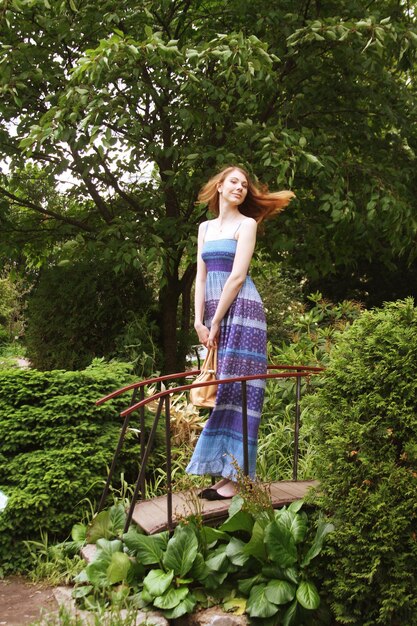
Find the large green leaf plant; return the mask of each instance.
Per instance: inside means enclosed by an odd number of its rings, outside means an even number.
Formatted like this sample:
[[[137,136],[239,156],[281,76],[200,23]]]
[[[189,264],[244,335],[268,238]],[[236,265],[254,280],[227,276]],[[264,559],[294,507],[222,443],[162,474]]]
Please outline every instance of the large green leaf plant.
[[[304,502],[298,501],[276,511],[271,509],[251,510],[241,496],[235,496],[232,500],[227,520],[217,529],[202,525],[196,517],[180,522],[171,536],[166,531],[149,537],[133,526],[124,535],[120,505],[115,505],[108,511],[100,513],[86,530],[85,539],[96,542],[96,553],[94,558],[77,577],[74,595],[84,608],[92,609],[114,605],[160,610],[168,619],[176,619],[187,613],[192,613],[198,605],[204,607],[219,604],[226,610],[238,613],[246,612],[252,623],[266,626],[316,623],[320,600],[319,592],[311,576],[310,563],[320,554],[326,535],[334,529],[320,517],[314,534],[305,511],[300,511]],[[80,538],[80,525],[76,525],[76,535]]]

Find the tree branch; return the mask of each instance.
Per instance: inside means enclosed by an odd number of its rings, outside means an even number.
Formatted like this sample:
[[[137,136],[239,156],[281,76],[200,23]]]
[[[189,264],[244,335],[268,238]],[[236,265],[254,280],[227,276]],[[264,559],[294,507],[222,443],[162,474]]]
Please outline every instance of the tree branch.
[[[128,204],[136,211],[140,211],[140,205],[130,195],[123,191],[120,187],[117,179],[113,173],[112,173],[104,159],[101,156],[97,148],[94,146],[94,150],[98,158],[100,163],[104,170],[107,177],[106,181],[110,184],[113,189],[118,193],[121,198],[125,200],[127,204]]]
[[[86,176],[82,168],[82,160],[76,148],[70,146],[71,153],[73,157],[74,161],[74,165],[75,169],[84,182],[90,195],[98,209],[105,222],[108,224],[112,223],[113,217],[109,210],[107,205],[101,196],[90,178]]]
[[[87,232],[94,232],[93,228],[79,221],[72,218],[44,208],[28,200],[23,199],[13,194],[4,188],[0,186],[0,193],[19,206],[30,209],[47,217],[51,217],[59,221],[69,224]]]

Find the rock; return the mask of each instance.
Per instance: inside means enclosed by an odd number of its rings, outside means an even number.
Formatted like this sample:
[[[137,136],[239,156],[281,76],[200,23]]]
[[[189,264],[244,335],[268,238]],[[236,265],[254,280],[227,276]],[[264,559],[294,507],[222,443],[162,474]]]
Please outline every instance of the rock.
[[[173,623],[177,626],[248,626],[249,622],[247,617],[231,614],[223,611],[218,607],[214,607],[190,615],[186,615]]]
[[[56,601],[60,607],[64,607],[67,612],[73,616],[77,616],[82,622],[83,626],[95,626],[97,614],[87,611],[78,609],[72,596],[72,587],[58,587],[54,589],[54,596]],[[136,613],[136,626],[169,626],[168,620],[161,614],[155,611],[146,612],[139,609]],[[124,619],[131,614],[131,611],[125,610],[120,610],[120,617]],[[103,625],[107,624],[105,613],[101,621]]]

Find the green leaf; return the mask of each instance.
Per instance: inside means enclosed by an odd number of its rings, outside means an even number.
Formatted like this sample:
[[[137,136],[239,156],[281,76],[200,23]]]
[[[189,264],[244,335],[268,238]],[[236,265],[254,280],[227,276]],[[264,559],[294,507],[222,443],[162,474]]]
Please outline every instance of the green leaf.
[[[118,504],[110,507],[109,512],[109,518],[114,535],[115,534],[119,534],[124,528],[126,517],[125,509],[122,504]]]
[[[297,600],[294,600],[292,604],[289,606],[284,615],[282,619],[282,626],[293,626],[298,623],[297,620],[298,609],[298,605]]]
[[[293,512],[289,510],[285,510],[279,518],[278,525],[281,524],[287,528],[290,532],[293,537],[296,544],[302,542],[305,536],[307,529],[307,518],[305,514],[298,514]]]
[[[248,599],[244,598],[235,597],[223,603],[223,609],[228,612],[230,612],[236,615],[243,615],[246,610],[247,600]]]
[[[222,545],[211,554],[206,560],[206,564],[210,570],[215,571],[213,572],[226,571],[229,560],[226,554],[226,546]]]
[[[242,579],[238,581],[238,588],[240,592],[248,596],[249,596],[251,590],[254,586],[266,581],[265,577],[262,576],[262,574],[257,574],[256,576],[246,579]]]
[[[130,567],[126,581],[131,587],[135,587],[140,583],[142,583],[146,571],[144,565],[135,560],[129,562],[131,563]]]
[[[210,571],[209,573],[203,581],[205,589],[214,591],[219,589],[227,577],[229,573],[227,571],[223,572],[218,572]]]
[[[298,513],[303,506],[304,505],[304,501],[301,499],[300,499],[292,502],[288,507],[288,511],[295,513]]]
[[[76,599],[83,598],[89,594],[94,588],[92,585],[82,585],[84,586],[75,587],[72,592],[71,596]]]
[[[219,528],[220,531],[232,532],[241,531],[245,531],[251,534],[254,523],[252,516],[247,512],[239,510],[226,520]]]
[[[327,523],[323,520],[320,520],[317,529],[315,537],[312,543],[310,548],[301,563],[301,567],[305,567],[321,552],[324,540],[325,540],[326,536],[334,530],[333,524]]]
[[[288,603],[294,599],[296,592],[296,587],[292,584],[286,581],[282,580],[273,580],[268,583],[265,591],[265,595],[267,599],[275,604],[279,605]]]
[[[233,497],[230,505],[228,511],[229,518],[242,509],[242,507],[244,504],[244,500],[241,496],[237,495]]]
[[[323,167],[323,165],[320,161],[315,155],[308,153],[304,153],[305,157],[307,160],[309,162],[320,167]]]
[[[153,597],[145,589],[137,593],[130,596],[130,601],[133,607],[141,609],[153,603]]]
[[[189,592],[188,587],[183,587],[178,589],[169,588],[163,595],[156,597],[153,603],[156,607],[163,609],[172,609],[185,599]]]
[[[73,541],[79,542],[83,542],[86,540],[87,528],[84,524],[78,523],[80,524],[76,524],[72,527],[71,536]]]
[[[109,540],[102,538],[97,540],[96,544],[98,549],[97,557],[96,558],[108,556],[110,558],[113,553],[123,551],[123,543],[118,539]]]
[[[166,568],[174,570],[176,575],[183,577],[188,573],[191,568],[198,551],[198,541],[194,531],[190,526],[177,526],[174,533],[173,537],[169,540],[166,552],[163,559],[163,563]]]
[[[101,538],[110,539],[113,535],[112,526],[110,518],[110,514],[108,510],[104,510],[97,514],[97,516],[93,519],[88,528],[86,538],[88,543],[95,543]]]
[[[264,542],[265,532],[265,524],[262,520],[260,523],[257,519],[254,524],[252,531],[252,535],[248,543],[246,544],[245,551],[248,555],[250,555],[263,562],[266,560],[266,547]]]
[[[320,598],[316,587],[313,582],[306,581],[302,581],[298,587],[296,593],[296,597],[298,601],[305,609],[314,610],[318,608],[320,604]]]
[[[198,552],[195,559],[193,564],[189,572],[189,574],[193,579],[198,581],[203,582],[208,575],[209,575],[210,571],[201,553]]]
[[[152,569],[143,580],[144,588],[151,596],[155,597],[163,595],[170,585],[174,577],[174,572],[172,571],[166,572],[160,569]]]
[[[107,576],[111,584],[121,582],[127,578],[131,565],[129,558],[126,553],[117,552],[112,555],[111,561],[107,569]]]
[[[196,600],[192,594],[190,594],[174,608],[170,610],[165,611],[164,615],[167,619],[172,620],[177,619],[183,615],[188,613],[192,613],[196,604]]]
[[[222,531],[218,529],[207,526],[203,526],[200,532],[203,542],[208,546],[213,547],[217,541],[223,539],[227,540],[229,537],[227,533]]]
[[[245,550],[246,546],[244,542],[237,538],[233,537],[229,543],[226,548],[226,554],[227,556],[233,564],[241,567],[248,561],[250,557]]]
[[[161,564],[164,551],[168,545],[169,533],[162,533],[151,536],[144,535],[139,533],[132,527],[123,537],[124,542],[129,551],[133,555],[135,555],[139,562],[145,565]]]
[[[284,568],[292,565],[297,562],[297,549],[292,534],[285,526],[281,525],[274,521],[267,526],[264,539],[268,555],[279,567]]]
[[[112,583],[108,575],[108,568],[113,559],[113,555],[117,553],[122,555],[122,542],[118,540],[109,541],[105,539],[99,539],[97,542],[98,549],[94,561],[85,567],[85,572],[89,582],[97,586],[102,587],[110,586]]]
[[[277,605],[269,601],[265,594],[267,588],[263,585],[259,585],[252,588],[247,604],[246,609],[247,613],[252,617],[257,617],[264,618],[271,617],[277,613],[278,609]]]

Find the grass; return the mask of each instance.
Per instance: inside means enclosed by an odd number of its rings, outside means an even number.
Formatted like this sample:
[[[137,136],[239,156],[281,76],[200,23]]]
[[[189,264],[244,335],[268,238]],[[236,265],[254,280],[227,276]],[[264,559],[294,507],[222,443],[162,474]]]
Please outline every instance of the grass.
[[[19,367],[18,363],[18,359],[25,358],[25,348],[20,343],[16,342],[4,344],[0,344],[0,369],[11,369]]]
[[[64,607],[60,607],[58,614],[50,614],[30,624],[30,626],[156,626],[152,618],[147,619],[139,624],[137,622],[137,610],[117,610],[113,609],[105,612],[89,613],[88,618],[81,614],[74,614]]]
[[[50,545],[47,534],[41,532],[41,541],[27,541],[26,545],[29,551],[33,566],[28,575],[32,582],[43,583],[52,586],[72,584],[73,579],[85,566],[84,560],[77,554],[70,554],[64,544]]]

